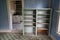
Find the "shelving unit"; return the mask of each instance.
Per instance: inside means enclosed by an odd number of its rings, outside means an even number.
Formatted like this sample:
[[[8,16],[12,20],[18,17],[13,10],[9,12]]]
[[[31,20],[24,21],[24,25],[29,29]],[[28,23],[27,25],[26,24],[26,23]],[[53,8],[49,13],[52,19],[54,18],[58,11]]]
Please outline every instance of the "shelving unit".
[[[51,31],[49,29],[51,24],[51,15],[52,13],[51,12],[52,11],[51,8],[41,8],[41,9],[38,9],[38,8],[30,8],[30,9],[24,9],[25,7],[24,7],[25,6],[23,2],[24,2],[23,0],[15,0],[13,1],[11,0],[11,2],[15,3],[12,6],[11,10],[10,10],[10,8],[9,8],[9,13],[12,10],[13,11],[14,11],[12,14],[14,15],[9,16],[12,18],[10,18],[11,21],[10,21],[10,24],[11,26],[10,26],[11,28],[10,29],[13,30],[14,29],[14,27],[18,27],[19,28],[19,27],[22,27],[22,30],[21,30],[24,36],[26,34],[30,35],[30,34],[36,35],[36,36],[38,35],[41,34],[41,33],[44,34],[44,33],[47,33],[48,34]],[[22,24],[20,25],[21,22],[20,19],[18,17],[20,17],[21,16],[22,19]],[[16,18],[16,20],[17,20],[16,22],[14,22],[15,19],[13,20],[14,17]],[[20,29],[18,29],[19,30],[18,32],[20,32]],[[12,25],[15,25],[15,26],[12,26]],[[33,4],[34,5],[35,2]],[[19,24],[18,26],[17,24]],[[18,17],[15,17],[18,16]],[[12,16],[14,16],[12,17]],[[21,26],[21,25],[23,25]],[[11,3],[12,4],[12,3]],[[38,4],[38,3],[37,3]],[[10,6],[10,5],[9,6]],[[42,6],[42,5],[41,5]],[[18,21],[18,22],[17,21]],[[17,26],[16,26],[17,25]],[[18,27],[19,26],[19,27]],[[16,30],[16,29],[15,29]]]
[[[40,10],[42,9],[37,10],[37,18],[36,23],[37,31],[37,35],[42,34],[44,35],[48,35],[50,26],[51,13],[51,9],[47,8],[46,10],[44,9]]]
[[[51,8],[42,8],[42,9],[24,9],[24,33],[23,34],[33,34],[37,36],[37,35],[43,34],[46,35],[47,34],[48,35],[49,34],[49,30],[51,30],[49,29],[50,28],[50,24],[51,24],[51,15],[52,13],[51,13]],[[31,29],[29,29],[30,27]],[[27,32],[26,30],[28,30]],[[25,28],[26,27],[26,28]],[[31,30],[31,31],[30,30]],[[30,31],[30,32],[29,32]]]
[[[34,30],[33,30],[34,27],[36,27],[34,24],[36,23],[34,20],[37,18],[34,17],[36,15],[36,13],[34,13],[35,12],[35,10],[24,10],[24,34],[28,34],[29,33],[29,34],[34,34]],[[30,31],[28,29],[31,29]],[[28,31],[26,31],[27,29]],[[29,31],[29,32],[28,31]]]

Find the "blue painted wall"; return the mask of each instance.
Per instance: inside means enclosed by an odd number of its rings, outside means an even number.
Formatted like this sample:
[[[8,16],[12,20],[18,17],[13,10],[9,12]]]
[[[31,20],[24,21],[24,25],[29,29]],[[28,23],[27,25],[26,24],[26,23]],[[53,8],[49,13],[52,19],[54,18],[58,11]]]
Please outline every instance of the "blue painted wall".
[[[59,36],[56,31],[57,25],[56,27],[57,23],[58,18],[57,20],[58,17],[58,13],[55,11],[58,10],[59,4],[59,0],[53,0],[52,3],[53,14],[52,19],[51,31],[51,34],[57,39],[55,40],[60,40],[60,34]]]
[[[48,4],[49,0],[24,0],[24,8],[42,8],[50,6],[48,5],[49,3]]]
[[[8,19],[7,8],[6,0],[0,0],[0,30],[3,29],[8,29],[9,28],[8,25]]]

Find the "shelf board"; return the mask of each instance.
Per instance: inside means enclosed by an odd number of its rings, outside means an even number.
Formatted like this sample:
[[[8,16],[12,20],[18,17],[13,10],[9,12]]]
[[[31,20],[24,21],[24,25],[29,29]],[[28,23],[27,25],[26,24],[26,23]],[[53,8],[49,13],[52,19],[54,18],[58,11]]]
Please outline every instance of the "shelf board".
[[[24,22],[28,21],[31,22],[32,21],[33,23],[33,20],[24,20]]]
[[[49,30],[47,28],[39,27],[37,27],[37,30]]]
[[[50,22],[44,21],[35,21],[38,22],[43,23],[47,23],[48,24]]]
[[[24,16],[27,15],[32,15],[32,16],[36,14],[24,14]]]
[[[26,15],[28,16],[23,16],[26,17],[34,17],[32,15],[30,16]]]
[[[45,10],[51,10],[51,8],[40,8],[42,9],[38,9],[38,11],[45,11],[43,10],[47,11]]]
[[[24,16],[24,18],[33,18],[33,16]]]
[[[44,23],[36,22],[39,24],[50,24],[48,23]]]
[[[36,14],[39,16],[46,16],[51,14]]]
[[[30,22],[32,23],[34,21],[23,21],[29,23],[27,22],[31,23]]]
[[[49,18],[36,18],[38,19],[45,20],[49,20]]]
[[[34,27],[36,26],[30,25],[24,25],[24,27]]]
[[[26,23],[35,23],[37,22],[28,21],[23,22]]]
[[[23,18],[30,19],[35,19],[37,18],[26,17]]]
[[[51,10],[51,8],[26,8],[23,10]]]
[[[32,25],[31,26],[34,24],[23,24],[28,26]]]
[[[34,18],[26,18],[23,20],[32,20],[36,18]]]
[[[32,15],[23,15],[26,16],[34,16]]]

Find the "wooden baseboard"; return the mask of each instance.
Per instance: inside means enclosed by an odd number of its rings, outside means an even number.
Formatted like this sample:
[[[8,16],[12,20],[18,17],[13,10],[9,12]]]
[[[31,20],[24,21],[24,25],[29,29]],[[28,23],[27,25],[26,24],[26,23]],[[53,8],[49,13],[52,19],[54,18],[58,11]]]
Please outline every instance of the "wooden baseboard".
[[[54,35],[50,35],[50,38],[51,36],[52,40],[56,40],[57,39],[52,36]]]
[[[11,32],[11,30],[0,30],[0,33]]]
[[[11,30],[0,30],[0,33],[21,33],[22,35],[22,32],[18,31],[15,32]]]

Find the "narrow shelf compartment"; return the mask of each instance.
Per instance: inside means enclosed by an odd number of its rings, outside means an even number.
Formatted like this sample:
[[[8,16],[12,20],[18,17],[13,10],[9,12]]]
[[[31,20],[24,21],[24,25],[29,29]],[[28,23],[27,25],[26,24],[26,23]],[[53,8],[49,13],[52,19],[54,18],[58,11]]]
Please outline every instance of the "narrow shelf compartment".
[[[47,28],[48,30],[49,25],[43,24],[37,24],[36,27],[45,28]]]
[[[50,18],[50,16],[39,16],[36,18]]]
[[[33,11],[31,10],[24,10],[24,14],[33,14]]]
[[[25,16],[28,17],[33,17],[33,15],[25,15],[24,18]]]
[[[23,17],[33,18],[33,16],[25,16]]]
[[[29,36],[34,35],[33,31],[33,27],[23,27],[25,28],[24,31],[25,36],[26,35],[31,35]]]
[[[24,22],[24,25],[33,25],[33,21],[32,23],[28,22]]]
[[[49,21],[47,20],[38,20],[35,22],[45,23],[49,23]]]

